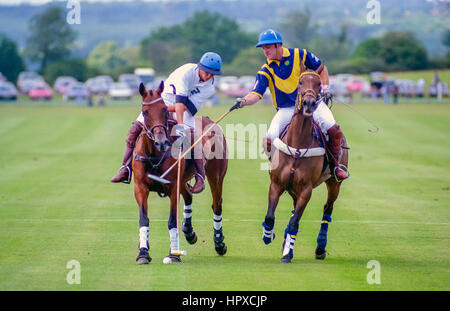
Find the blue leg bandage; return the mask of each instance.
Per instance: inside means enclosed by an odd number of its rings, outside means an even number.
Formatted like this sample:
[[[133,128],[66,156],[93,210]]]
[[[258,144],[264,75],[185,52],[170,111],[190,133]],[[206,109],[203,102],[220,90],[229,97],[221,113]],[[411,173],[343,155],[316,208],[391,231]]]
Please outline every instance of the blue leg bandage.
[[[275,237],[275,235],[273,232],[273,227],[268,226],[265,222],[262,223],[263,229],[263,240],[266,245],[271,243]]]
[[[331,215],[327,214],[324,214],[322,220],[320,231],[317,240],[317,247],[321,249],[325,250],[327,243],[327,239],[328,225],[331,221]]]

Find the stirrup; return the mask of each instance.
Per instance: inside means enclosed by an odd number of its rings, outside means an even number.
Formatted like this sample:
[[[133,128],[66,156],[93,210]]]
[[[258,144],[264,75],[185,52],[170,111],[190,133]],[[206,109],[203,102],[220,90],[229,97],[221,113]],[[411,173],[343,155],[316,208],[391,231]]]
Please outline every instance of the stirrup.
[[[203,187],[200,191],[196,192],[193,191],[195,187],[195,185],[197,184],[197,180],[194,184],[194,186],[192,186],[191,191],[191,192],[196,194],[202,192],[205,188],[205,179],[201,174],[197,173],[195,173],[195,177],[199,177],[202,181],[203,183]]]
[[[333,174],[334,177],[337,182],[342,182],[344,180],[349,178],[350,177],[350,173],[348,172],[348,168],[344,165],[343,164],[339,164],[339,165],[334,167]],[[343,179],[339,179],[336,174],[336,170],[339,168],[346,172],[347,173],[347,177]]]
[[[131,180],[131,170],[129,166],[127,165],[122,165],[120,169],[119,168],[119,173],[122,169],[123,168],[127,169],[128,173],[128,178],[125,180],[121,181],[121,182],[126,184],[130,184]]]

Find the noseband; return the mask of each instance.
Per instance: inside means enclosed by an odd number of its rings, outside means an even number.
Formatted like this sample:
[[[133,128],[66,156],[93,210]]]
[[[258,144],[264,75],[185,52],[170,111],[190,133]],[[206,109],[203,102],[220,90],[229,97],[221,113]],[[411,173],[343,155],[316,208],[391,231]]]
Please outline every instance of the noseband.
[[[169,135],[168,126],[169,117],[167,115],[166,118],[166,125],[160,124],[155,125],[149,129],[148,128],[146,125],[145,121],[145,117],[144,119],[143,126],[145,132],[144,132],[150,140],[155,141],[155,137],[153,133],[154,129],[160,127],[163,129],[170,144],[171,144],[171,136]],[[148,105],[153,104],[157,102],[164,100],[160,97],[148,103],[143,102],[142,105]]]

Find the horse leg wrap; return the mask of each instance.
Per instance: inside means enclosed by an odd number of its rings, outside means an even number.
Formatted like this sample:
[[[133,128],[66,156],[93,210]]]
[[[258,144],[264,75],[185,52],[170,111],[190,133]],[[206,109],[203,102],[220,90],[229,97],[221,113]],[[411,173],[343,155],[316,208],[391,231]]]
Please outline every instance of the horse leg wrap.
[[[283,256],[289,256],[292,260],[293,256],[293,250],[296,238],[296,236],[298,232],[298,230],[294,230],[290,231],[288,226],[285,231],[285,238],[282,251]]]
[[[173,228],[169,230],[170,242],[170,251],[178,251],[179,249],[179,237],[178,235],[177,228]]]
[[[192,232],[193,231],[192,226],[191,219],[192,221],[192,204],[188,205],[186,205],[184,206],[183,215],[183,222],[182,231],[186,234],[188,234]]]
[[[195,244],[197,240],[197,238],[196,234],[193,230],[192,223],[192,204],[184,206],[183,215],[182,231],[183,231],[186,241],[190,244]]]
[[[274,232],[273,231],[273,220],[272,222],[272,226],[269,226],[265,220],[262,224],[263,228],[263,242],[267,245],[271,243],[274,240],[275,236]]]
[[[214,239],[215,249],[218,254],[222,256],[227,252],[227,247],[225,243],[222,241],[224,241],[224,237],[222,228],[221,228],[218,230],[214,229]]]
[[[221,214],[219,215],[214,214],[214,229],[216,230],[220,230],[221,232],[222,226],[222,216]]]
[[[325,250],[327,243],[327,239],[328,225],[330,221],[331,223],[331,215],[327,214],[324,214],[323,216],[319,234],[318,233],[317,242],[317,248],[319,248],[323,250]]]
[[[147,226],[141,226],[139,230],[139,249],[144,248],[149,249],[149,241],[148,243],[149,235],[149,227]]]

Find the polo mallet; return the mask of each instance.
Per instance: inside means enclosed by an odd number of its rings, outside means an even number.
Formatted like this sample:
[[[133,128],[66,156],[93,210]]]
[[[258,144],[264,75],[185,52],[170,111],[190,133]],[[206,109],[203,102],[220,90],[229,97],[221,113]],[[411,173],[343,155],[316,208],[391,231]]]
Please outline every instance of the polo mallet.
[[[223,119],[233,110],[232,107],[215,121],[192,145],[179,157],[175,163],[164,172],[161,176],[157,176],[152,174],[148,174],[149,178],[164,184],[170,184],[169,180],[165,179],[165,176],[176,166],[179,161],[183,158],[201,141],[203,137],[207,135],[211,129],[215,126]]]
[[[172,256],[173,255],[177,255],[178,256],[185,255],[188,253],[185,251],[179,250],[180,248],[180,241],[178,216],[179,202],[180,194],[181,174],[181,161],[180,163],[181,158],[182,146],[180,146],[180,149],[178,158],[178,162],[179,164],[177,170],[177,187],[176,196],[177,194],[176,201],[176,218],[177,232],[178,238],[177,243],[178,243],[177,247],[178,251],[171,251]]]

